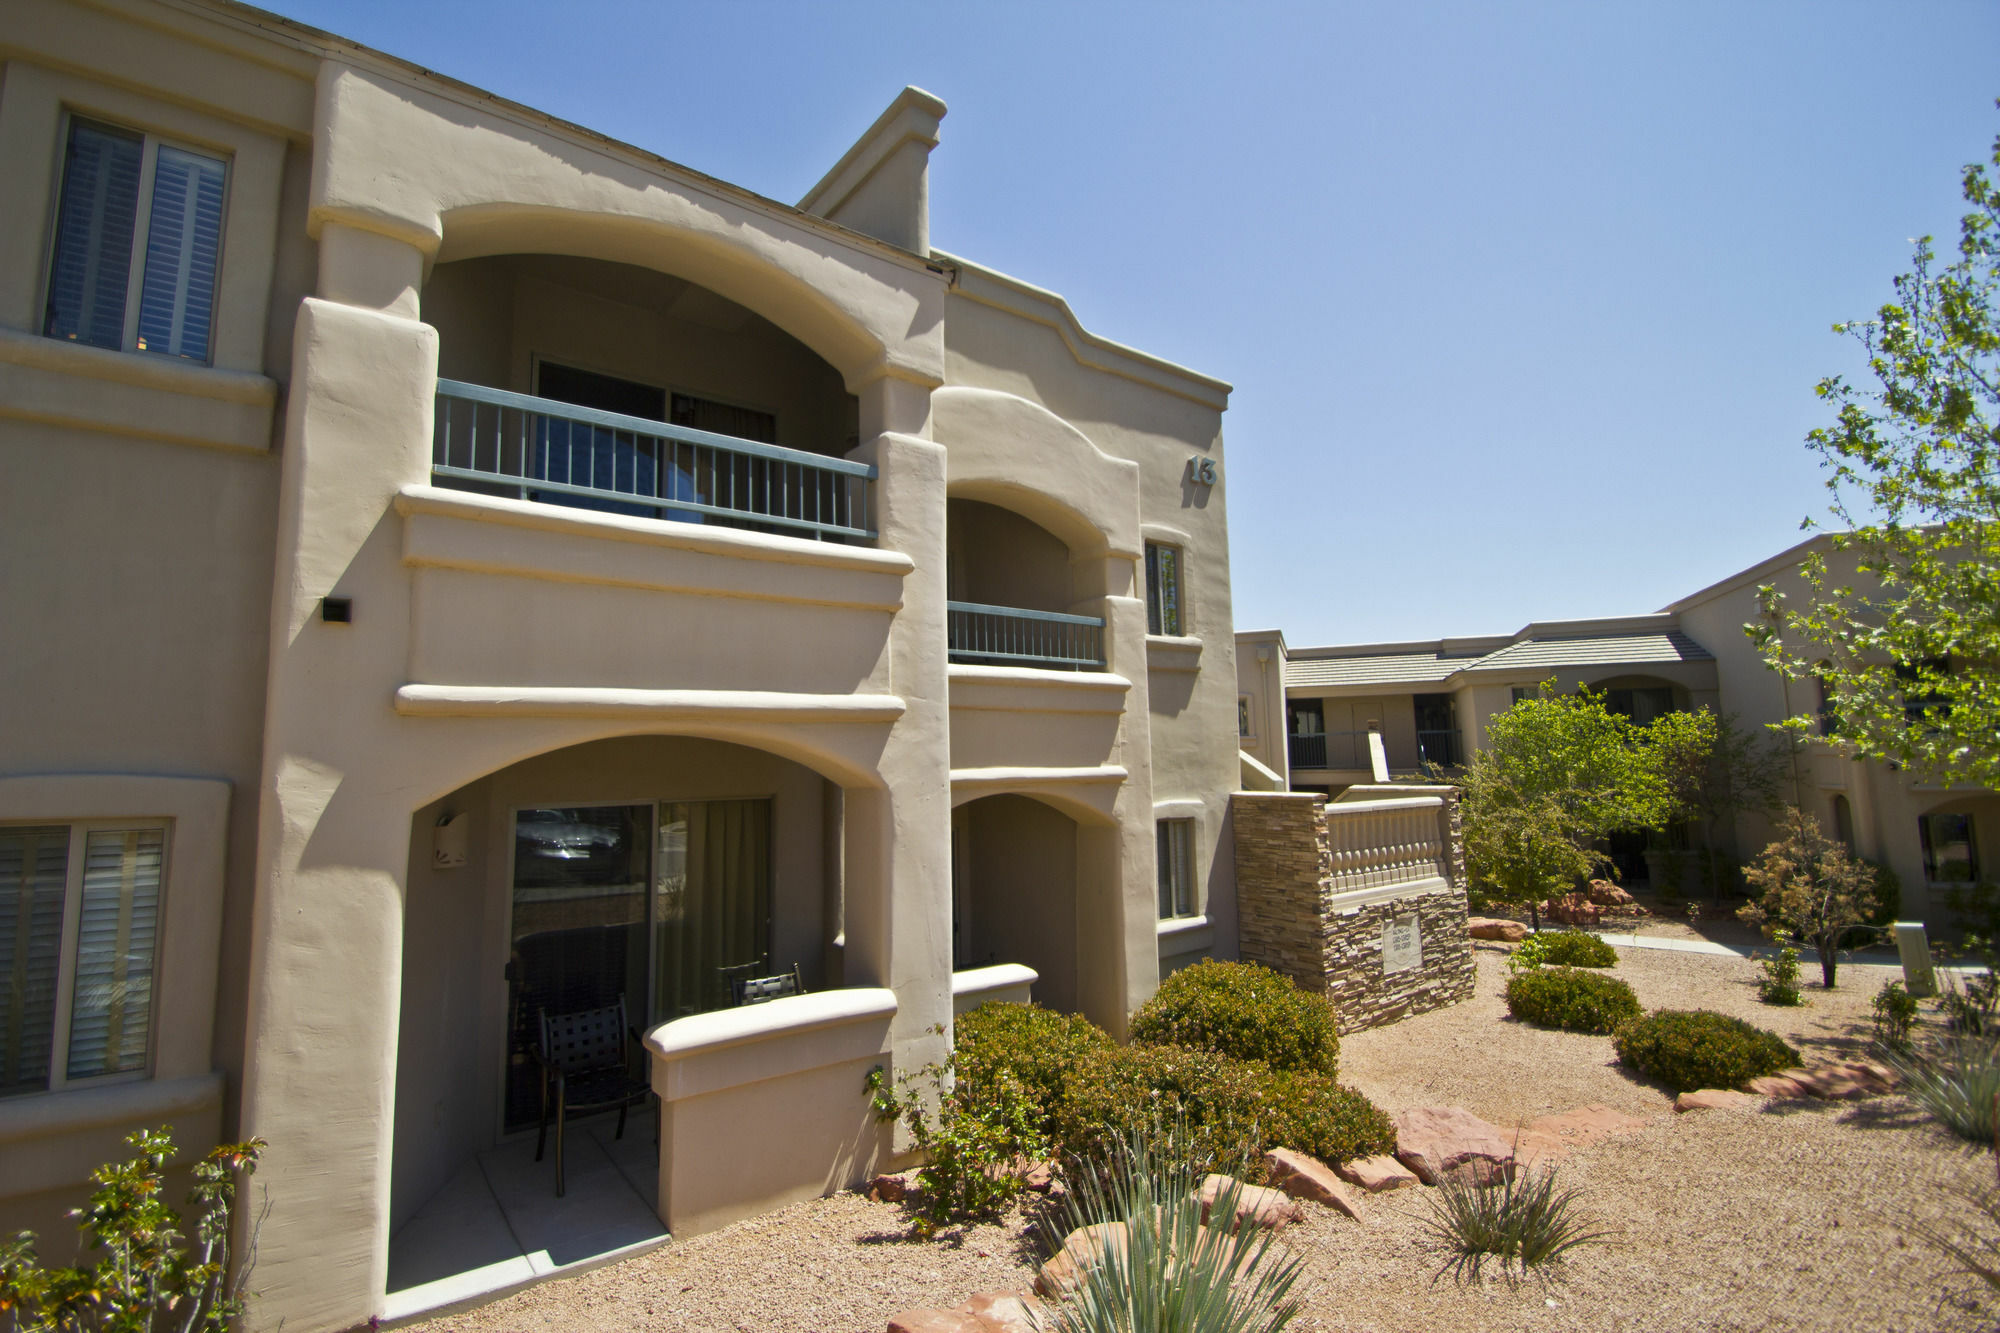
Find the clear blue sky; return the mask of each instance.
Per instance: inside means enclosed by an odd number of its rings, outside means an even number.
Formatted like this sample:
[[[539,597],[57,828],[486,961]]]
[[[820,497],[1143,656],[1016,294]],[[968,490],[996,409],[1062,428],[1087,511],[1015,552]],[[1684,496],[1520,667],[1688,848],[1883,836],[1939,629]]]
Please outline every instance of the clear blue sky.
[[[2000,127],[2000,3],[1152,4],[571,3],[273,0],[269,7],[787,202],[797,200],[905,83],[927,87],[951,106],[932,165],[933,243],[1065,294],[1089,329],[1233,382],[1225,458],[1237,626],[1282,628],[1294,646],[1514,630],[1526,621],[1646,611],[1788,546],[1825,498],[1803,434],[1825,418],[1812,386],[1859,359],[1827,326],[1881,305],[1919,233],[1955,236],[1960,165],[1983,158]]]

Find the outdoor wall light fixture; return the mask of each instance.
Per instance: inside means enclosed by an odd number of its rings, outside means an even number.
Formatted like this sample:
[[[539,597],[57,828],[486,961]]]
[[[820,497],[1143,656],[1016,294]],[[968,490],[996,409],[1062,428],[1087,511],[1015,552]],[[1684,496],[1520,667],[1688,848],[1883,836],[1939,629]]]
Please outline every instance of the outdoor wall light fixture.
[[[323,597],[321,605],[321,618],[323,622],[346,624],[352,622],[352,602],[350,598],[342,597]]]

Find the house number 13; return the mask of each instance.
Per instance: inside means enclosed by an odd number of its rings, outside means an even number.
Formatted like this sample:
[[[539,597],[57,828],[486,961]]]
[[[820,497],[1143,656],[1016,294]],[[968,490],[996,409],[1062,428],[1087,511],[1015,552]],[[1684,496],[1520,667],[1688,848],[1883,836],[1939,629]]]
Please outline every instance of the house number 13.
[[[1189,479],[1197,484],[1213,486],[1216,482],[1218,475],[1218,466],[1214,459],[1196,455],[1189,458],[1187,467]]]

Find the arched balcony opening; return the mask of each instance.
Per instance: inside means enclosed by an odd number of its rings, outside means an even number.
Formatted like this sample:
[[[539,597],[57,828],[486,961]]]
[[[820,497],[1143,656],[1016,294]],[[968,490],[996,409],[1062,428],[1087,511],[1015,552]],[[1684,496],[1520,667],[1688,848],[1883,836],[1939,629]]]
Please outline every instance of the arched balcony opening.
[[[1034,999],[1043,1006],[1072,1013],[1082,1008],[1079,993],[1078,869],[1079,827],[1071,816],[1025,795],[1003,794],[974,799],[953,809],[952,934],[954,972],[1019,963],[1035,971]]]
[[[859,407],[836,368],[774,322],[694,281],[636,265],[558,254],[500,254],[436,264],[421,296],[425,320],[439,330],[439,381],[432,464],[436,484],[488,494],[629,515],[819,539],[863,541],[873,537],[868,468],[845,457],[859,439]]]
[[[1018,512],[979,500],[952,496],[946,504],[949,659],[952,663],[1077,671],[1105,670],[1104,618],[1079,612],[1071,548],[1051,531]]]
[[[629,1102],[620,1136],[616,1110],[566,1125],[565,1195],[558,1199],[553,1160],[535,1156],[543,1110],[542,1019],[624,1006],[627,1031],[619,1036],[631,1078],[643,1086],[650,1066],[639,1037],[659,1025],[800,989],[814,995],[839,984],[844,789],[803,764],[747,745],[678,736],[632,736],[589,742],[520,760],[417,810],[411,818],[395,1100],[389,1291],[394,1295],[503,1264],[521,1267],[523,1277],[662,1237],[655,1102],[645,1093]]]

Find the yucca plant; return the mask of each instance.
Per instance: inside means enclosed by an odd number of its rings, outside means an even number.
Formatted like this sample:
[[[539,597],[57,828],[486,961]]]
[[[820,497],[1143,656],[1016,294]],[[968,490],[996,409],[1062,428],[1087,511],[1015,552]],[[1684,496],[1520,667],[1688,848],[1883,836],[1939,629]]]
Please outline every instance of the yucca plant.
[[[1960,1034],[1943,1037],[1908,1053],[1884,1050],[1885,1059],[1901,1074],[1901,1091],[1959,1136],[1977,1143],[1992,1144],[2000,1134],[2000,1116],[1996,1116],[1996,1101],[2000,1099],[2000,1036]]]
[[[1452,1247],[1453,1253],[1439,1272],[1452,1271],[1458,1279],[1477,1275],[1486,1258],[1497,1258],[1509,1276],[1552,1261],[1574,1248],[1609,1238],[1611,1231],[1593,1228],[1594,1221],[1579,1210],[1580,1191],[1560,1184],[1556,1167],[1522,1171],[1499,1185],[1479,1186],[1454,1177],[1445,1177],[1437,1188],[1426,1193],[1430,1214],[1424,1221]]]
[[[1231,1231],[1242,1184],[1225,1188],[1209,1210],[1215,1225],[1203,1225],[1199,1191],[1208,1150],[1190,1145],[1184,1125],[1157,1125],[1117,1136],[1099,1161],[1066,1164],[1067,1193],[1045,1226],[1052,1250],[1059,1250],[1063,1239],[1084,1227],[1108,1223],[1124,1224],[1125,1244],[1104,1244],[1050,1309],[1044,1327],[1055,1333],[1277,1333],[1297,1316],[1301,1304],[1291,1293],[1302,1271],[1302,1259],[1274,1245],[1273,1235],[1247,1222]]]

